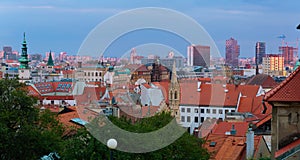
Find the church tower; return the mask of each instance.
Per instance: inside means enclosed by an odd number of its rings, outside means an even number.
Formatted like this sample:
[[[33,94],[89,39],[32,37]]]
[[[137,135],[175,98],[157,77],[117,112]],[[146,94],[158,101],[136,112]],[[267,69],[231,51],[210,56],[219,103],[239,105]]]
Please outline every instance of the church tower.
[[[27,45],[25,37],[25,32],[23,38],[22,49],[21,58],[19,60],[20,64],[18,72],[19,72],[19,82],[25,83],[23,82],[30,82],[31,80],[30,71],[29,64],[28,66],[29,61],[27,51]]]
[[[174,60],[172,71],[171,83],[169,85],[169,106],[171,111],[171,115],[176,117],[177,122],[179,122],[180,116],[179,108],[180,100],[180,88],[179,83],[177,79],[176,66],[175,62]]]

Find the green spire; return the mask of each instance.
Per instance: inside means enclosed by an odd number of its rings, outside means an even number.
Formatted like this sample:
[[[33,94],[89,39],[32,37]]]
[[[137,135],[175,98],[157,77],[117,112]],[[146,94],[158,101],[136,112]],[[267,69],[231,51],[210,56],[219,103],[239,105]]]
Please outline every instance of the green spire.
[[[54,63],[52,58],[51,49],[49,55],[48,59],[47,66],[54,66]]]
[[[19,60],[20,64],[19,68],[24,69],[28,69],[29,67],[28,65],[29,61],[27,51],[27,45],[25,37],[25,31],[23,37],[22,49],[21,58]]]

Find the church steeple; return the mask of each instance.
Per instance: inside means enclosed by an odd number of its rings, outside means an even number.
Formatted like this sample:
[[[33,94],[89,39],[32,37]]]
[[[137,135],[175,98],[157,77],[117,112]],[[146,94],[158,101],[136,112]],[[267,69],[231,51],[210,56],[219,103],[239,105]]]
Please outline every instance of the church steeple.
[[[171,115],[176,117],[177,122],[179,122],[180,116],[179,110],[180,98],[180,86],[177,79],[176,66],[176,64],[174,60],[172,71],[171,80],[171,81],[169,85],[169,107],[171,111]]]
[[[20,67],[18,68],[24,69],[28,69],[29,67],[28,65],[29,61],[27,51],[27,45],[25,35],[25,31],[23,37],[22,49],[21,58],[19,59],[20,65]]]
[[[54,66],[54,62],[53,62],[51,50],[50,51],[48,59],[47,66]]]
[[[176,66],[175,61],[174,61],[172,69],[172,73],[171,77],[172,75],[171,80],[171,84],[173,84],[178,83],[176,70]]]

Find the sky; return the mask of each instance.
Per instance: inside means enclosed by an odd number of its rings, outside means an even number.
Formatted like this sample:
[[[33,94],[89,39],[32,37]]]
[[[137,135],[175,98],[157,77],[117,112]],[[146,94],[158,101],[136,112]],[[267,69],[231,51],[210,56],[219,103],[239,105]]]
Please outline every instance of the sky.
[[[296,0],[210,0],[187,0],[189,1],[175,0],[170,1],[164,0],[133,0],[129,1],[117,0],[112,1],[98,0],[91,0],[87,1],[81,0],[16,0],[12,1],[8,0],[0,0],[0,17],[1,21],[0,30],[0,47],[7,46],[12,46],[14,50],[20,51],[23,33],[26,32],[26,37],[28,45],[28,50],[30,54],[39,53],[43,54],[51,50],[57,53],[64,51],[71,55],[76,55],[81,45],[87,36],[98,24],[119,13],[128,10],[143,7],[160,7],[175,10],[184,14],[192,18],[204,28],[215,42],[222,56],[224,56],[225,48],[225,41],[231,37],[235,38],[238,42],[240,46],[240,57],[254,57],[255,45],[257,41],[266,41],[267,53],[278,53],[278,47],[281,43],[281,39],[276,38],[284,33],[286,42],[295,42],[300,35],[300,30],[296,30],[296,26],[300,23],[300,1]],[[105,55],[116,56],[120,56],[127,52],[131,47],[140,46],[144,43],[161,43],[160,32],[147,31],[143,33],[136,32],[126,38],[118,38],[124,41],[117,42],[105,51]],[[188,43],[174,37],[174,35],[170,35],[168,41],[174,40],[172,48],[180,46],[175,49],[183,55],[186,55],[186,47]],[[162,43],[165,45],[172,45],[169,43]]]

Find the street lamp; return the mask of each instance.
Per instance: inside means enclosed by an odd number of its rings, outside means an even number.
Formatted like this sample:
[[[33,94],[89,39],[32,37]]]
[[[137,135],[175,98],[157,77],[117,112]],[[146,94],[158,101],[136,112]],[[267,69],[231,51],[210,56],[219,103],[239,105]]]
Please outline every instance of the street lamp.
[[[300,30],[300,23],[297,27],[298,30]]]
[[[110,138],[107,142],[107,145],[110,150],[110,160],[113,160],[113,150],[116,149],[117,145],[117,143],[116,139],[111,138],[111,140]]]

